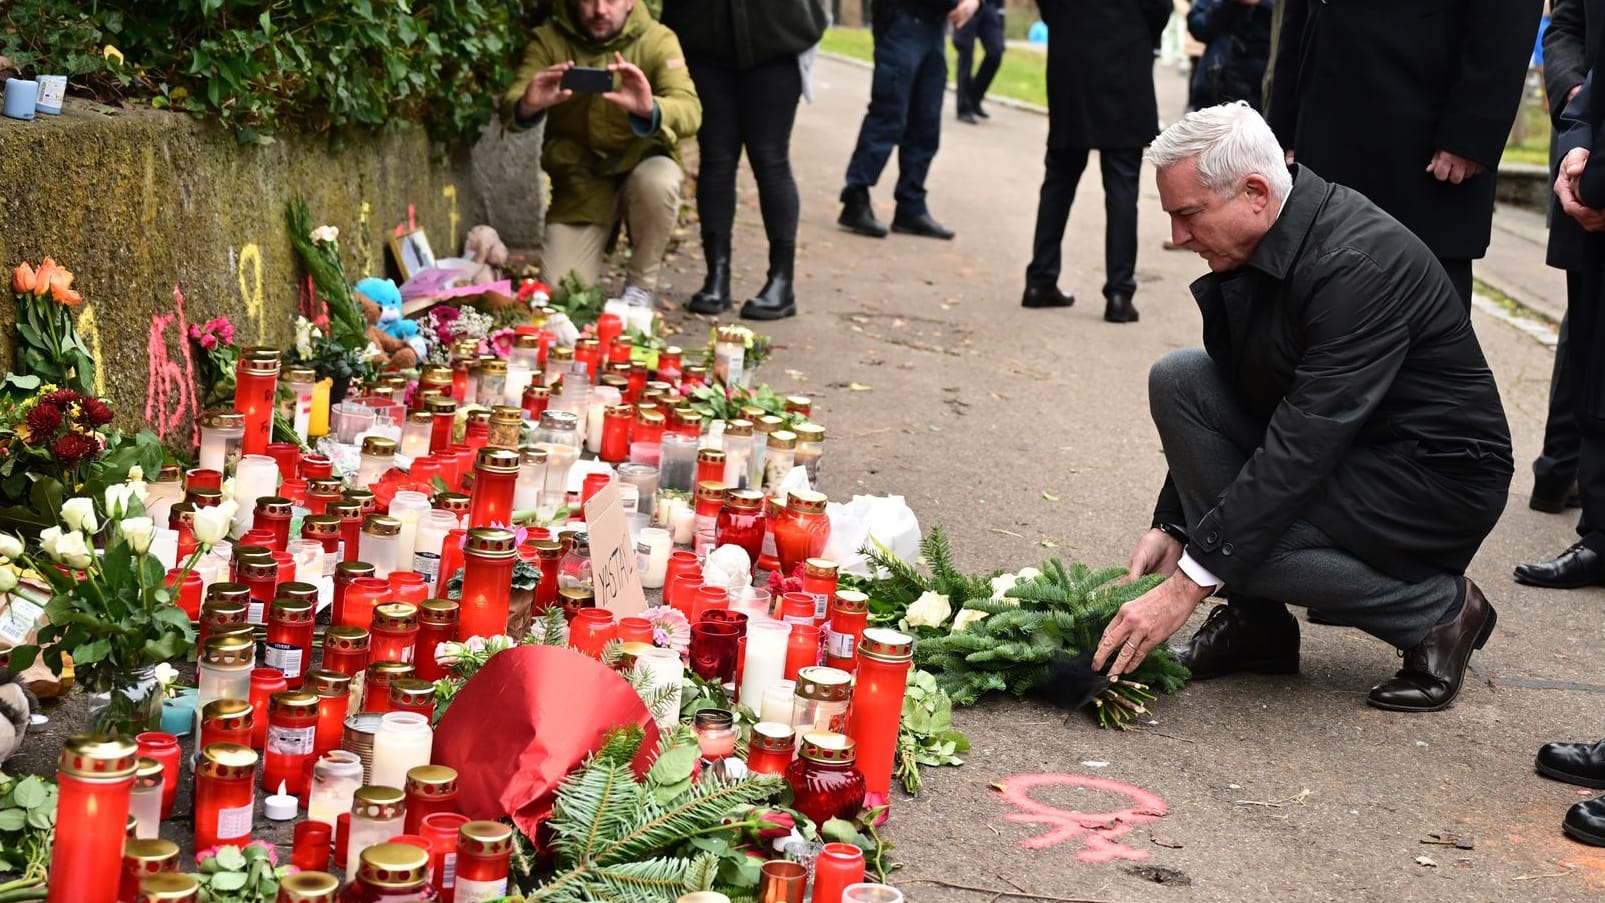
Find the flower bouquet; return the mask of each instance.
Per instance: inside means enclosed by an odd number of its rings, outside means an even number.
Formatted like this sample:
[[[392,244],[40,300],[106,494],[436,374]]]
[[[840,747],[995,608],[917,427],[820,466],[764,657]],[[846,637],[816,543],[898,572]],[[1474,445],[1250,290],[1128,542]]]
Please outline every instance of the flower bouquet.
[[[27,261],[14,268],[12,286],[16,301],[17,329],[21,340],[17,349],[17,367],[20,372],[87,394],[94,391],[94,362],[88,349],[77,336],[72,313],[83,301],[79,292],[71,288],[74,275],[47,256],[36,271]]]

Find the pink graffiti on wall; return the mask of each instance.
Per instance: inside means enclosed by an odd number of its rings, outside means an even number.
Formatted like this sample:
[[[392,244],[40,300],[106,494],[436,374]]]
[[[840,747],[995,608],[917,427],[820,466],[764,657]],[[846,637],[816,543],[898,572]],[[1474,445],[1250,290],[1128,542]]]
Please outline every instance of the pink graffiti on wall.
[[[148,374],[145,418],[158,435],[164,438],[178,438],[175,434],[187,426],[189,442],[196,443],[199,439],[199,413],[195,387],[195,370],[184,307],[184,295],[176,283],[173,290],[174,304],[171,312],[153,314],[148,345]],[[169,353],[169,334],[176,340],[180,353],[176,358]]]
[[[1005,800],[1021,811],[1004,815],[1006,821],[1047,826],[1050,830],[1021,842],[1026,849],[1044,849],[1083,837],[1084,847],[1074,855],[1083,862],[1102,863],[1118,859],[1141,860],[1149,858],[1150,852],[1118,844],[1117,839],[1129,833],[1134,825],[1147,823],[1165,815],[1169,809],[1164,800],[1150,792],[1128,784],[1090,776],[1066,774],[1025,774],[1010,777],[996,785]],[[1045,786],[1066,786],[1127,797],[1132,805],[1105,812],[1085,813],[1060,809],[1031,798],[1032,790]]]

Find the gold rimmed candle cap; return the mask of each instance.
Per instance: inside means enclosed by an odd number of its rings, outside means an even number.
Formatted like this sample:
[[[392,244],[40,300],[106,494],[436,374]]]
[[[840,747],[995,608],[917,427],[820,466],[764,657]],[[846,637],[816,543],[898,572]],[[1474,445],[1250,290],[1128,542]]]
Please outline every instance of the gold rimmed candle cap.
[[[403,811],[405,797],[402,789],[380,785],[366,785],[356,790],[353,796],[353,815],[373,820],[381,820],[399,817]]]
[[[378,436],[366,436],[363,441],[360,453],[375,456],[393,456],[397,449],[397,442],[390,438]]]
[[[787,506],[790,510],[797,513],[812,514],[825,514],[827,503],[827,497],[822,493],[809,490],[791,490]]]
[[[419,608],[411,603],[399,602],[391,602],[378,605],[373,609],[372,628],[394,631],[404,631],[412,629],[417,625]]]
[[[223,779],[249,778],[253,776],[259,759],[258,753],[250,747],[233,743],[212,743],[202,748],[196,774]]]
[[[358,872],[360,880],[371,887],[385,889],[403,889],[415,887],[428,880],[429,853],[420,847],[405,843],[386,842],[370,846],[361,852]]]
[[[768,447],[772,449],[794,449],[797,439],[797,435],[789,430],[777,430],[769,434],[767,441]]]
[[[399,520],[386,515],[370,514],[364,520],[361,532],[376,536],[396,536],[400,534],[402,525]]]
[[[202,646],[201,659],[207,665],[226,668],[251,666],[255,659],[255,641],[239,634],[226,636],[209,636]]]
[[[871,628],[864,631],[858,651],[860,656],[878,661],[893,663],[909,661],[912,656],[914,640],[911,636],[886,628]]]
[[[838,566],[835,561],[823,558],[810,558],[805,561],[805,575],[815,577],[829,577],[837,573]]]
[[[371,639],[369,629],[348,625],[336,625],[328,628],[324,635],[324,649],[345,652],[352,652],[365,650],[369,647]]]
[[[437,797],[448,796],[458,791],[459,771],[448,766],[431,764],[416,766],[407,771],[406,776],[407,792],[426,797]]]
[[[504,474],[514,474],[518,472],[521,460],[520,453],[511,449],[496,447],[484,447],[477,452],[475,468],[487,473]]]
[[[139,891],[135,898],[135,903],[194,903],[199,897],[200,884],[195,879],[187,875],[175,872],[162,872],[142,878],[139,882]]]
[[[724,502],[731,510],[746,511],[757,511],[762,509],[765,497],[763,493],[755,490],[737,490],[726,493]]]
[[[499,528],[482,527],[472,529],[467,532],[464,548],[465,553],[471,552],[477,556],[502,558],[516,555],[517,536],[511,531]]]
[[[851,613],[863,613],[868,611],[868,596],[862,592],[851,590],[838,590],[831,604],[831,609]]]
[[[316,693],[301,690],[283,691],[271,695],[269,699],[269,714],[280,713],[298,716],[316,715],[320,699]]]
[[[458,852],[483,857],[501,856],[512,849],[512,829],[507,825],[497,821],[480,820],[467,822],[459,828],[458,839]]]
[[[352,679],[350,675],[335,671],[315,668],[304,675],[304,687],[320,697],[329,698],[337,698],[349,695]]]
[[[800,754],[802,758],[819,763],[832,764],[850,764],[856,760],[856,745],[852,739],[842,734],[830,732],[808,732],[803,735]]]
[[[279,903],[336,903],[340,883],[333,875],[323,872],[305,871],[283,877],[279,884]]]
[[[211,429],[223,429],[227,430],[238,429],[243,430],[245,423],[245,418],[243,414],[230,410],[213,410],[205,412],[202,416],[202,426]]]

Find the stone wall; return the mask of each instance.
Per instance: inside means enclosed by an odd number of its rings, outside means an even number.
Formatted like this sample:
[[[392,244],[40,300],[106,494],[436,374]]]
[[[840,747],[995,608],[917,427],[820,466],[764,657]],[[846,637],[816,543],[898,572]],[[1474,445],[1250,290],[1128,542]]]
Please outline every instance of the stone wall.
[[[386,268],[386,241],[398,226],[412,222],[424,228],[438,257],[455,253],[463,235],[484,210],[466,151],[449,156],[416,128],[394,128],[378,133],[286,138],[266,146],[242,146],[222,130],[179,114],[145,110],[116,110],[70,98],[63,115],[26,122],[0,118],[0,258],[6,275],[17,262],[51,256],[74,272],[86,302],[78,317],[79,328],[101,365],[96,378],[126,427],[149,426],[178,448],[187,443],[195,418],[195,351],[185,337],[186,326],[227,314],[246,343],[287,344],[302,300],[285,223],[286,203],[298,193],[308,201],[313,223],[338,225],[348,271],[354,279]],[[0,365],[10,363],[15,312],[7,290],[0,305]]]

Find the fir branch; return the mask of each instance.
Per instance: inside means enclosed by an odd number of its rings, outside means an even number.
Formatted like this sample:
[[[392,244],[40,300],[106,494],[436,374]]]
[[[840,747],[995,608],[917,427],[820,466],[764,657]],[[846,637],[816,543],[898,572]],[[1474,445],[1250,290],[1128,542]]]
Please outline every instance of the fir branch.
[[[612,864],[643,859],[676,843],[683,837],[720,820],[737,806],[757,804],[779,791],[783,783],[779,777],[770,775],[753,775],[734,781],[723,781],[706,774],[686,793],[666,808],[647,800],[644,812],[632,813],[646,816],[637,820],[634,827],[601,850],[594,860],[601,864]]]
[[[551,824],[554,834],[553,847],[566,857],[577,862],[595,862],[599,850],[630,830],[633,820],[631,816],[641,805],[646,791],[635,781],[628,762],[594,759],[587,766],[565,779],[556,796]]]

